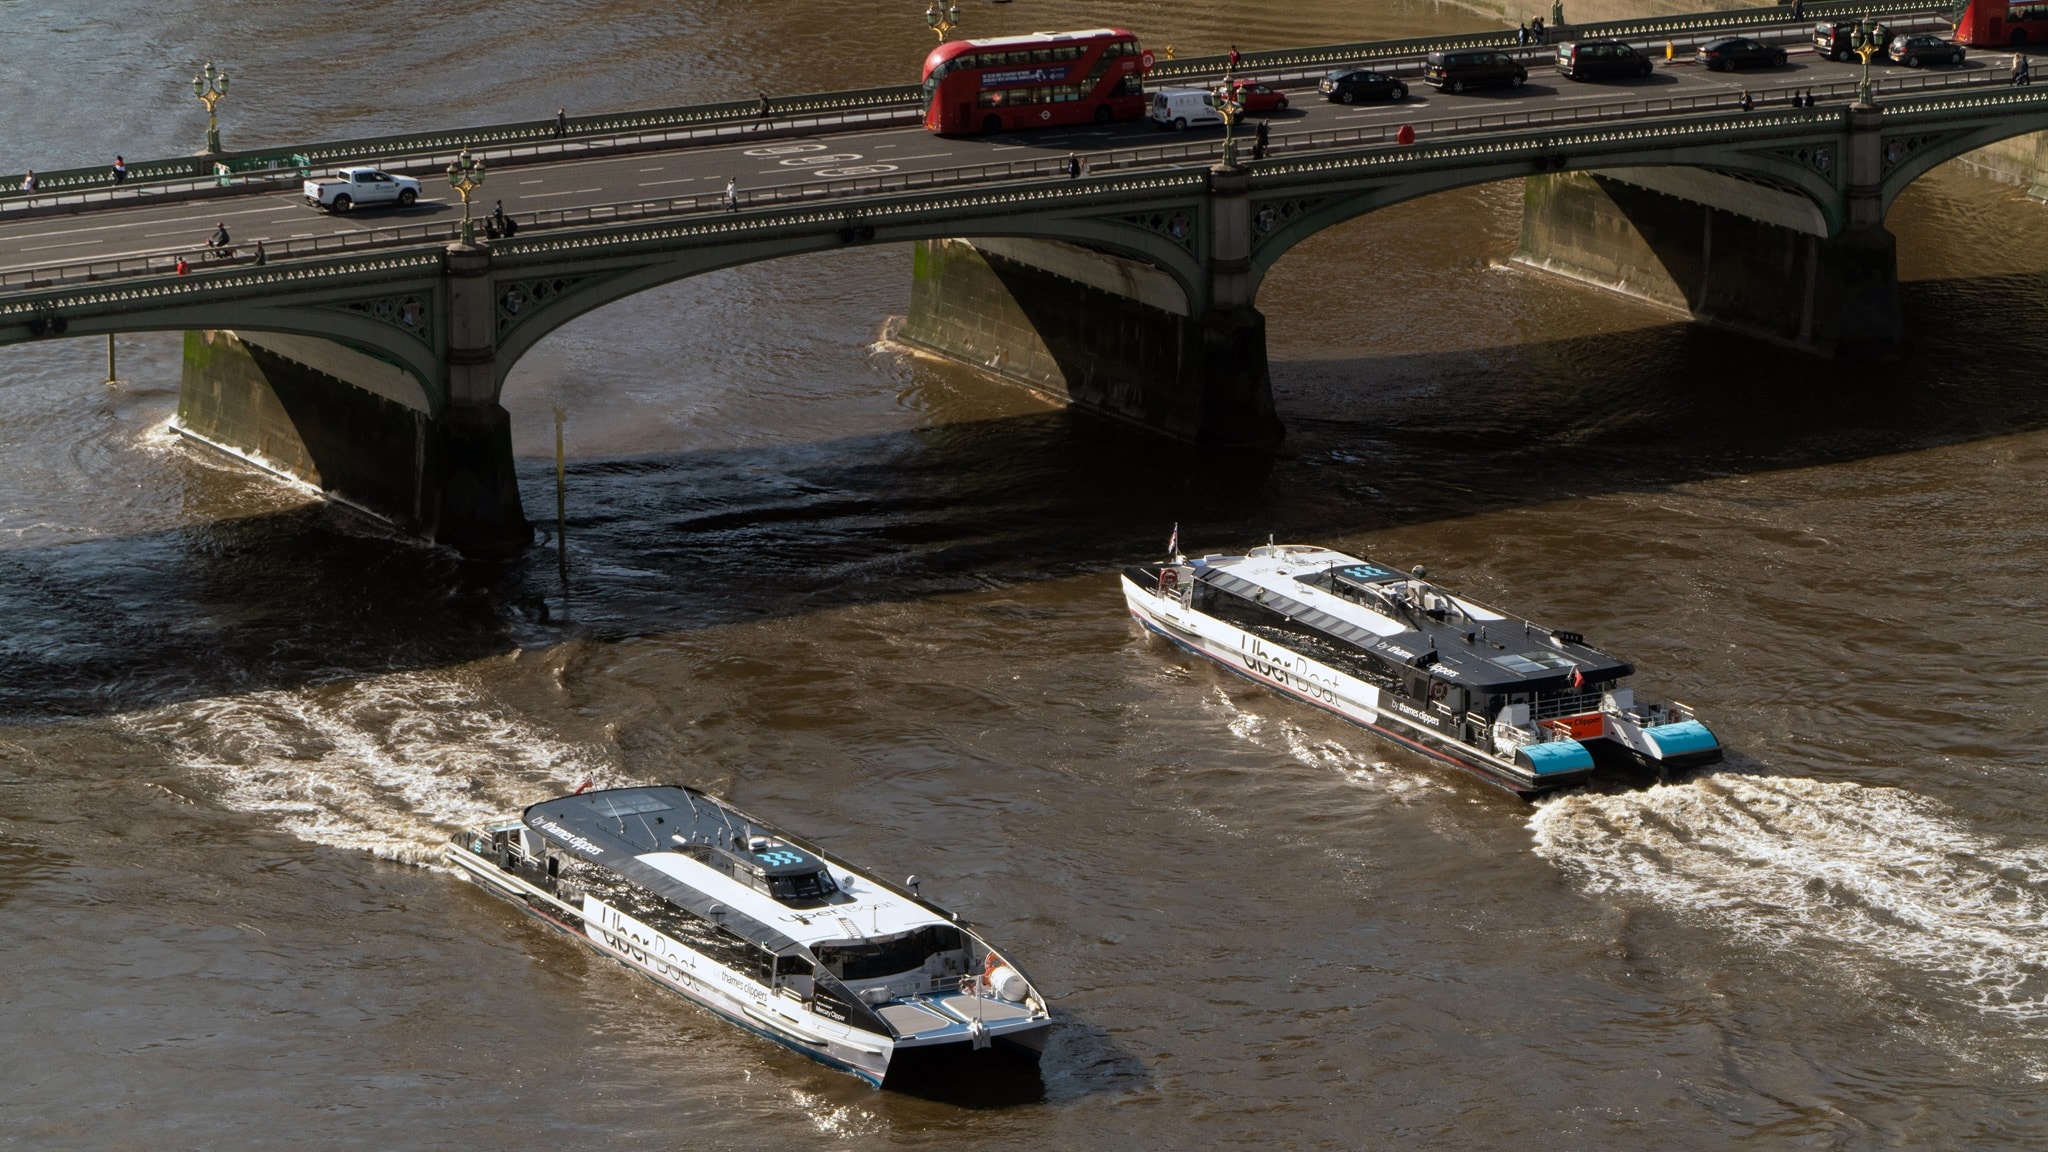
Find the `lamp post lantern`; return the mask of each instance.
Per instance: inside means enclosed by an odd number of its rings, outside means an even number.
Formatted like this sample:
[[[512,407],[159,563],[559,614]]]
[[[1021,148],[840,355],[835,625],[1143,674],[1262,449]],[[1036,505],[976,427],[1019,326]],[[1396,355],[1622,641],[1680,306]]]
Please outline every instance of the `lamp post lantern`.
[[[1217,86],[1211,95],[1217,111],[1225,126],[1223,161],[1224,167],[1233,168],[1237,167],[1234,126],[1242,114],[1244,106],[1236,85],[1227,77],[1225,82]]]
[[[471,200],[474,190],[482,186],[485,180],[485,166],[483,161],[471,158],[468,148],[464,148],[456,160],[449,165],[447,170],[449,182],[461,197],[464,207],[464,216],[461,233],[461,241],[465,246],[474,242],[474,232],[471,214]]]
[[[1854,28],[1851,35],[1851,46],[1862,62],[1862,73],[1859,83],[1857,103],[1861,107],[1870,108],[1875,106],[1875,102],[1869,65],[1871,57],[1883,51],[1884,45],[1878,34],[1879,25],[1873,16],[1866,15]]]
[[[928,26],[935,34],[940,41],[944,41],[950,32],[960,21],[960,13],[957,2],[948,4],[937,0],[932,0],[925,13]]]
[[[222,151],[216,113],[216,105],[227,93],[229,86],[229,75],[223,70],[216,70],[214,63],[209,60],[204,66],[203,73],[194,76],[193,89],[196,97],[202,102],[209,114],[206,154],[217,154]]]

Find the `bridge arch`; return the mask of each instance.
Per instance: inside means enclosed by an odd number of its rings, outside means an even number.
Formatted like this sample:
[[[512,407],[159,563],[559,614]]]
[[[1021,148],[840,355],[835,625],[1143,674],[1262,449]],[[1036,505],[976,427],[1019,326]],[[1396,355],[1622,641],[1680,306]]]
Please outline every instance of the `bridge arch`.
[[[1804,149],[1809,159],[1800,160],[1798,148],[1770,152],[1705,155],[1646,153],[1620,156],[1574,155],[1565,150],[1482,165],[1434,167],[1399,173],[1363,188],[1287,189],[1284,193],[1262,195],[1255,182],[1253,193],[1253,291],[1273,265],[1295,246],[1324,229],[1391,206],[1438,193],[1543,174],[1566,172],[1602,173],[1625,169],[1687,169],[1736,178],[1783,197],[1789,195],[1812,210],[1812,224],[1831,236],[1846,224],[1840,188],[1832,177],[1841,167],[1839,155],[1814,151],[1834,148],[1832,136]],[[1814,166],[1813,156],[1826,156],[1826,170]]]
[[[1882,204],[1886,214],[1897,197],[1917,179],[1950,160],[2010,138],[2048,130],[2048,106],[2034,101],[2017,105],[2007,115],[1963,129],[1915,131],[1911,121],[1888,125],[1884,135]]]
[[[892,222],[886,217],[845,216],[808,229],[768,232],[749,240],[680,245],[651,259],[644,250],[593,267],[587,257],[578,258],[575,275],[547,276],[555,246],[508,245],[494,263],[493,277],[500,290],[496,376],[500,389],[513,366],[550,334],[578,318],[626,297],[706,273],[782,258],[843,250],[849,247],[931,240],[1010,237],[1079,243],[1154,266],[1172,278],[1193,306],[1203,297],[1203,270],[1194,244],[1112,215],[1021,215],[950,222]],[[531,284],[550,287],[534,308],[521,305],[509,316],[505,292],[532,293]],[[1185,211],[1193,218],[1200,207],[1191,199]]]

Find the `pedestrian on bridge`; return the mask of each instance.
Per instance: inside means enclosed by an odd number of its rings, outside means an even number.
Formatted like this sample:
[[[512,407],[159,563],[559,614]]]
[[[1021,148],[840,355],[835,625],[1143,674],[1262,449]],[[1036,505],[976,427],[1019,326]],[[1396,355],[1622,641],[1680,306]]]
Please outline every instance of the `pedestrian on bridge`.
[[[1524,22],[1518,26],[1516,45],[1519,47],[1527,46],[1529,42],[1530,30],[1528,23]]]
[[[124,157],[118,153],[111,171],[112,180],[117,186],[123,183],[127,177],[128,171]]]
[[[33,170],[27,170],[19,188],[23,193],[33,195],[37,188],[37,179]]]
[[[565,107],[558,107],[556,122],[556,133],[557,137],[566,136],[567,130],[567,120]]]
[[[1796,22],[1803,20],[1803,0],[1792,0],[1790,8],[1791,19]]]
[[[1545,43],[1546,27],[1542,16],[1532,18],[1530,25],[1531,35],[1533,43],[1540,45]]]
[[[1079,177],[1081,170],[1080,161],[1077,154],[1070,153],[1066,163],[1066,171],[1071,180]]]
[[[1755,103],[1751,93],[1746,89],[1741,91],[1740,104],[1741,109],[1746,112],[1754,111]]]
[[[2030,80],[2030,60],[2024,53],[2017,51],[2013,54],[2012,69],[2012,84],[2022,86],[2027,85]]]
[[[729,211],[736,211],[739,206],[736,187],[737,176],[729,177],[724,192],[726,204]]]
[[[261,266],[267,264],[267,255],[262,241],[259,239],[255,241],[252,262],[255,266]]]
[[[769,117],[770,113],[770,96],[764,91],[759,91],[759,116],[764,119]]]

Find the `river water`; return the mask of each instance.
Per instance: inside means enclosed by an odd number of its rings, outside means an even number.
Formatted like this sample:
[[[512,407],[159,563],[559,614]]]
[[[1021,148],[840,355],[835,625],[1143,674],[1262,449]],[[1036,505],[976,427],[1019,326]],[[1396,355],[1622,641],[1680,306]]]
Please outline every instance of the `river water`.
[[[858,250],[719,273],[620,303],[561,331],[521,364],[508,389],[528,510],[552,510],[552,408],[567,408],[570,585],[546,548],[508,569],[464,566],[176,439],[177,336],[124,338],[120,385],[107,388],[97,340],[0,352],[0,956],[0,1146],[25,1148],[872,1147],[1171,1149],[1191,1147],[2038,1148],[2048,1137],[2048,822],[2043,816],[2048,454],[2048,212],[2005,187],[1946,170],[1923,179],[1894,209],[1913,353],[1896,366],[1839,370],[1508,265],[1522,201],[1512,184],[1442,195],[1336,228],[1294,251],[1263,289],[1286,452],[1267,464],[1211,459],[1055,409],[968,371],[900,356],[877,337],[908,300],[908,251]],[[493,902],[432,863],[448,831],[589,780],[698,783],[884,872],[909,874],[1016,950],[1062,1014],[1040,1083],[1000,1101],[882,1094],[733,1030]],[[676,2],[196,5],[184,0],[0,4],[10,34],[0,168],[182,151],[204,128],[185,76],[209,54],[234,70],[226,134],[248,143],[893,81],[909,74],[928,37],[910,4],[825,0],[799,8]],[[1450,587],[1586,634],[1640,665],[1639,689],[1696,706],[1736,754],[1686,781],[1521,802],[1174,653],[1126,620],[1113,567],[1157,552],[1175,521],[1192,549],[1233,549],[1275,534],[1427,565]],[[972,33],[1117,22],[1186,53],[1473,27],[1455,8],[1031,2],[964,9]]]

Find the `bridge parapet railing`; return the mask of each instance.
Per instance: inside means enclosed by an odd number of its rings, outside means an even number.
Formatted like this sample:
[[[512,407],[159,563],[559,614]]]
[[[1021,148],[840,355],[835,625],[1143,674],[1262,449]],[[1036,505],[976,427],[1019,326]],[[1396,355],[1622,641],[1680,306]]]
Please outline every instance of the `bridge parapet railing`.
[[[548,231],[662,217],[727,215],[761,209],[890,196],[944,188],[995,185],[1025,180],[1068,181],[1065,158],[1044,158],[769,187],[739,192],[733,209],[722,192],[545,210],[513,216],[522,228]],[[1722,112],[1740,115],[1709,124],[1816,125],[1839,117],[1841,106],[1794,108],[1791,97],[1810,86],[1763,90],[1755,111],[1739,112],[1738,95],[1717,94],[1444,118],[1412,123],[1418,142],[1489,136],[1503,149],[1545,145],[1542,139],[1505,140],[1499,135],[1516,129],[1617,124],[1664,117],[1663,130],[1677,131],[1669,116],[1687,112]],[[165,248],[97,260],[0,270],[0,292],[169,273],[182,256],[195,274],[251,263],[253,248],[242,244],[234,257],[222,259],[202,248]],[[1896,99],[1918,92],[1914,99],[1887,107],[1888,115],[1916,119],[1989,103],[2033,106],[2048,101],[2048,89],[2015,89],[2001,78],[1963,74],[1929,75],[1887,80],[1884,94]],[[452,242],[460,233],[459,221],[451,220],[265,242],[268,261],[293,261],[371,249]],[[1272,136],[1269,155],[1272,160],[1399,161],[1398,124]],[[1221,139],[1214,138],[1185,144],[1096,154],[1089,164],[1089,175],[1124,174],[1210,163],[1221,157]],[[1856,84],[1846,81],[1828,86],[1811,86],[1817,98],[1851,96]],[[847,225],[859,226],[859,211],[854,209]]]
[[[1564,39],[1660,40],[1692,34],[1715,35],[1779,26],[1808,27],[1824,18],[1855,19],[1864,15],[1885,16],[1949,13],[1953,5],[1917,0],[1819,0],[1802,6],[1802,16],[1795,21],[1788,6],[1782,5],[1576,24],[1548,30],[1548,47]],[[1516,49],[1517,29],[1505,28],[1457,35],[1360,42],[1240,54],[1235,72],[1245,76],[1307,75],[1306,69],[1325,69],[1347,64],[1363,64],[1422,57],[1430,52],[1472,48]],[[1216,55],[1157,62],[1146,78],[1150,84],[1210,82],[1222,78],[1228,65],[1228,56]]]

